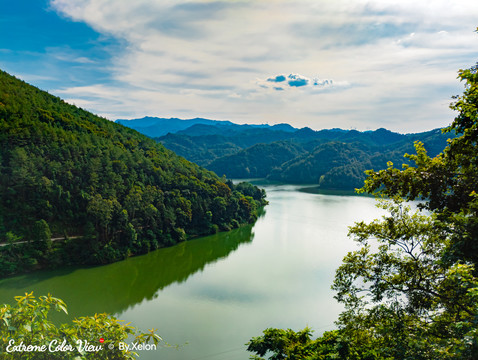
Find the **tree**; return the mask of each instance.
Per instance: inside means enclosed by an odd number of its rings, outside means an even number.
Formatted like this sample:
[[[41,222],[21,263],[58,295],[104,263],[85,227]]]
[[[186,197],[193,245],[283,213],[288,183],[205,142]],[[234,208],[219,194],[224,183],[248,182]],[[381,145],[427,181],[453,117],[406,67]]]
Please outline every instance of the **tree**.
[[[337,292],[336,298],[345,305],[345,311],[341,315],[338,323],[345,338],[354,349],[361,349],[359,353],[365,353],[374,348],[378,359],[472,359],[478,350],[478,334],[476,320],[478,313],[478,280],[474,275],[474,265],[462,261],[451,264],[443,260],[450,241],[446,225],[438,222],[435,215],[429,216],[412,212],[407,205],[388,200],[380,205],[391,214],[369,224],[361,222],[350,228],[350,234],[362,245],[361,249],[347,254],[337,272],[333,287]]]
[[[459,70],[459,78],[466,83],[463,96],[457,96],[450,107],[460,113],[445,131],[457,133],[442,152],[432,159],[428,156],[422,143],[415,143],[416,154],[405,156],[416,165],[408,164],[397,170],[390,161],[387,169],[376,172],[371,170],[361,191],[385,198],[379,205],[389,214],[370,223],[359,222],[350,228],[349,235],[360,244],[361,248],[348,254],[337,271],[333,286],[337,293],[336,298],[346,306],[337,323],[340,336],[350,351],[343,359],[375,359],[379,360],[404,359],[476,359],[478,351],[478,122],[478,65],[466,70]],[[418,209],[414,211],[404,202],[419,199]],[[279,359],[295,359],[294,354],[286,354]],[[315,351],[311,358],[318,359],[325,358]],[[267,349],[274,351],[275,343],[267,343]],[[332,351],[326,356],[335,356]],[[301,344],[307,345],[308,339]]]
[[[460,111],[453,124],[444,131],[455,131],[457,135],[439,156],[430,159],[421,143],[416,143],[416,155],[406,155],[416,166],[404,165],[402,170],[396,169],[391,162],[387,169],[377,172],[369,171],[363,191],[392,199],[380,205],[391,214],[369,224],[359,223],[350,228],[350,234],[362,245],[361,249],[348,254],[337,271],[333,287],[337,292],[336,298],[347,307],[337,323],[350,345],[364,353],[373,348],[375,359],[475,359],[478,352],[478,280],[477,275],[478,255],[478,117],[478,83],[477,66],[459,72],[460,79],[465,82],[464,96],[456,97],[450,108]],[[414,213],[403,204],[404,200],[420,200],[419,209],[428,209],[429,215]]]
[[[38,221],[34,223],[32,238],[37,249],[44,251],[50,249],[52,244],[51,237],[51,232],[48,223],[43,219]]]
[[[458,136],[451,140],[443,152],[434,158],[430,158],[427,154],[421,143],[416,143],[416,154],[406,156],[415,162],[416,166],[405,166],[403,170],[399,170],[390,163],[387,169],[378,172],[368,171],[369,176],[362,191],[390,197],[400,196],[408,200],[420,199],[424,200],[422,207],[431,211],[437,215],[439,220],[448,224],[453,230],[447,254],[452,262],[462,259],[471,260],[476,266],[478,262],[478,150],[478,64],[469,69],[459,71],[459,79],[465,82],[465,90],[463,95],[454,97],[456,101],[449,107],[459,112],[453,123],[443,131],[448,132],[455,132]]]
[[[66,304],[60,299],[55,298],[50,295],[34,298],[33,292],[22,296],[15,296],[16,304],[12,306],[7,304],[0,307],[0,358],[19,359],[135,359],[138,354],[119,344],[128,341],[129,336],[134,336],[135,342],[142,344],[154,343],[154,348],[162,340],[153,329],[146,333],[141,333],[136,329],[106,314],[98,314],[88,317],[81,317],[74,320],[72,324],[55,325],[48,318],[49,311],[53,309],[67,314]]]
[[[312,331],[308,328],[296,332],[290,329],[285,330],[269,328],[263,331],[263,335],[252,339],[247,343],[248,347],[248,351],[256,353],[251,359],[258,360],[264,360],[263,356],[270,354],[269,360],[274,360],[295,359],[299,360],[328,359],[344,359],[349,357],[348,345],[342,340],[338,331],[333,331],[325,332],[322,337],[312,340]]]
[[[96,228],[98,232],[102,235],[103,240],[108,240],[108,227],[111,221],[114,208],[114,201],[107,199],[103,199],[100,194],[96,194],[88,203],[87,211],[92,217],[96,222]]]

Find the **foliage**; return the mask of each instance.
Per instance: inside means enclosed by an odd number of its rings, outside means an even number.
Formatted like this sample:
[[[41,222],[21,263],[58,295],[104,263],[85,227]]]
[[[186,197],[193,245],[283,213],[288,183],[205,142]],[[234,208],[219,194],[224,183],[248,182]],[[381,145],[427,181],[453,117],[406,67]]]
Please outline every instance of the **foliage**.
[[[275,167],[295,158],[299,155],[304,153],[302,147],[286,141],[282,141],[269,144],[257,144],[231,155],[222,157],[213,161],[207,165],[207,168],[219,174],[224,173],[233,178],[264,178],[268,176]]]
[[[255,197],[246,196],[236,185],[180,157],[156,142],[132,130],[84,111],[0,71],[0,241],[6,244],[0,247],[0,276],[41,267],[73,263],[87,263],[100,264],[120,260],[128,256],[175,244],[188,238],[251,222],[256,218],[258,208],[266,204],[264,193],[254,187]],[[224,205],[221,215],[213,213],[218,197]],[[70,235],[70,240],[49,242],[51,238],[63,238]],[[17,243],[13,239],[26,242]]]
[[[162,340],[153,329],[146,333],[142,333],[133,327],[106,314],[98,314],[88,317],[81,317],[74,320],[72,324],[64,324],[57,326],[48,319],[50,310],[54,310],[67,313],[66,305],[61,299],[55,298],[50,295],[35,298],[32,293],[25,293],[25,296],[15,296],[16,304],[12,306],[5,303],[0,309],[0,357],[11,359],[135,359],[138,354],[118,345],[130,339],[141,344],[152,342],[155,346]]]
[[[42,219],[43,220],[36,221],[33,228],[32,234],[32,238],[35,247],[41,250],[45,250],[51,248],[52,243],[51,240],[51,232],[49,227],[46,221]]]
[[[281,360],[286,359],[309,360],[318,359],[323,360],[340,359],[344,359],[350,355],[348,346],[343,340],[337,330],[326,332],[316,340],[312,339],[312,331],[308,328],[296,332],[290,329],[285,330],[269,328],[263,331],[263,336],[252,338],[247,344],[247,350],[256,354],[250,357],[250,359],[259,360],[264,360],[264,356],[268,354],[270,360]]]
[[[478,145],[476,136],[478,128],[478,85],[477,67],[460,71],[459,77],[466,82],[463,96],[457,97],[451,107],[460,113],[446,131],[455,131],[458,136],[451,140],[443,152],[433,158],[429,157],[421,143],[416,142],[416,155],[406,155],[416,166],[404,165],[402,170],[396,169],[391,162],[387,169],[377,172],[371,171],[362,190],[393,199],[381,205],[391,214],[369,224],[359,223],[350,228],[350,234],[362,246],[360,250],[349,253],[337,273],[333,288],[337,291],[337,299],[347,307],[338,322],[345,338],[356,349],[365,351],[364,347],[374,349],[377,358],[389,359],[475,359],[478,352],[478,274],[477,270],[478,260],[477,216],[478,204]],[[402,197],[408,200],[421,199],[418,209],[426,209],[429,214],[413,213],[403,203]]]
[[[158,139],[157,140],[167,148],[184,157],[190,161],[202,166],[206,166],[213,161],[220,158],[237,153],[243,149],[243,147],[237,144],[237,138],[231,139],[218,135],[193,136],[176,134],[168,134]]]
[[[346,306],[337,323],[339,327],[338,333],[350,351],[342,359],[375,359],[380,360],[403,359],[455,359],[474,360],[478,353],[478,106],[478,65],[468,70],[461,70],[458,77],[465,82],[464,95],[455,98],[451,108],[459,112],[453,123],[444,132],[457,132],[442,153],[430,158],[421,142],[415,142],[416,154],[406,156],[410,161],[402,170],[395,168],[390,161],[386,170],[368,172],[368,177],[362,190],[386,198],[379,204],[388,214],[368,224],[360,221],[351,227],[349,233],[360,246],[359,250],[350,252],[337,270],[333,288],[337,293],[336,298]],[[276,351],[276,343],[263,343],[259,356],[267,350]],[[281,354],[283,359],[301,358],[300,351]],[[415,212],[404,202],[408,200],[420,200]],[[309,340],[305,339],[300,345],[308,348]],[[320,359],[319,353],[312,353],[311,358]]]
[[[472,355],[478,351],[476,318],[478,314],[478,304],[476,294],[478,279],[474,274],[474,265],[460,260],[452,264],[444,261],[449,241],[446,225],[436,221],[436,217],[411,212],[408,206],[387,201],[381,206],[391,214],[369,224],[361,222],[350,228],[350,234],[362,245],[361,249],[347,254],[337,272],[333,288],[337,291],[336,298],[346,306],[346,311],[340,315],[339,323],[346,339],[356,349],[362,349],[364,345],[378,350],[379,358],[406,359],[473,359]]]
[[[451,108],[460,112],[453,122],[445,131],[449,132],[454,131],[459,135],[451,140],[443,152],[434,158],[430,158],[427,154],[421,143],[416,143],[417,154],[406,156],[415,162],[416,166],[407,166],[402,170],[396,169],[391,162],[387,169],[377,172],[371,171],[363,189],[365,191],[386,196],[400,196],[410,200],[419,198],[425,201],[423,207],[437,214],[438,220],[446,223],[453,230],[450,234],[451,240],[447,255],[450,256],[450,262],[462,259],[470,260],[476,265],[478,261],[478,244],[476,240],[478,235],[478,150],[478,81],[477,66],[467,70],[460,70],[459,77],[465,84],[465,90],[463,95],[456,98]]]

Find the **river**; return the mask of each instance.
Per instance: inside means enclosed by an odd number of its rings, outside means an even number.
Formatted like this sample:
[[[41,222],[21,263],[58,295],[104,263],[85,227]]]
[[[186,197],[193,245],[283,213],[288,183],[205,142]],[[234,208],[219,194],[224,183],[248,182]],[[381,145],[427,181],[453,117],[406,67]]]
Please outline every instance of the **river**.
[[[334,323],[342,308],[334,299],[330,288],[336,269],[347,252],[356,249],[355,243],[347,237],[348,227],[358,220],[369,220],[379,217],[382,211],[376,208],[374,199],[367,197],[312,194],[299,191],[296,185],[269,185],[265,187],[270,203],[254,225],[245,226],[235,230],[182,243],[178,245],[109,265],[89,268],[70,268],[54,271],[44,271],[0,280],[0,303],[13,302],[13,296],[32,291],[37,295],[49,293],[64,300],[68,304],[69,316],[55,317],[57,321],[70,320],[75,317],[104,312],[110,313],[144,330],[156,328],[165,341],[178,347],[160,347],[155,351],[140,351],[140,359],[187,360],[247,360],[249,355],[244,344],[252,337],[258,336],[268,327],[290,328],[297,330],[310,326],[317,335],[334,328]]]

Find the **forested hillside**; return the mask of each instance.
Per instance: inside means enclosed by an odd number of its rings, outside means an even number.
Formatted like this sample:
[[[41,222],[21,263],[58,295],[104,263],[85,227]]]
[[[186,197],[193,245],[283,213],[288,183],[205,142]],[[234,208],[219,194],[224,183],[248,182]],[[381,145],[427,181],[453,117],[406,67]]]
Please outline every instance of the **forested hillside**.
[[[354,179],[361,176],[366,169],[370,168],[371,163],[369,153],[365,146],[356,143],[351,144],[340,142],[328,142],[318,146],[310,152],[300,156],[296,157],[276,168],[269,174],[269,179],[292,183],[320,184],[325,178],[330,176],[331,171],[340,169],[340,181],[346,185],[351,184],[356,185]],[[348,176],[346,183],[343,178],[349,168],[353,174],[350,180]],[[340,184],[332,183],[332,187],[343,188],[348,186],[337,186]]]
[[[364,170],[369,169],[386,169],[388,160],[400,165],[408,162],[402,155],[414,151],[413,143],[418,140],[423,142],[429,154],[433,156],[444,150],[448,139],[454,137],[453,133],[443,134],[440,129],[414,134],[398,134],[385,129],[361,132],[354,130],[333,129],[317,131],[307,128],[283,131],[284,126],[266,128],[236,127],[217,126],[216,125],[194,125],[181,131],[158,138],[159,142],[191,161],[195,162],[220,175],[236,178],[254,178],[258,177],[290,183],[307,184],[316,184],[323,189],[353,190],[361,185],[365,179]]]
[[[6,274],[31,268],[68,263],[106,263],[185,240],[189,237],[229,229],[255,220],[257,208],[265,203],[264,192],[249,184],[236,185],[178,156],[155,141],[135,131],[84,111],[0,71],[0,243],[0,273]],[[81,236],[80,239],[51,243],[51,236]]]
[[[429,154],[436,155],[446,146],[446,139],[452,135],[443,135],[440,130],[410,135],[402,135],[389,132],[384,135],[390,136],[381,136],[380,133],[386,132],[380,129],[376,131],[357,136],[348,136],[353,142],[328,141],[315,146],[315,142],[307,144],[312,150],[294,158],[273,169],[268,175],[268,179],[291,183],[317,184],[322,189],[331,189],[350,190],[361,187],[366,177],[365,171],[369,169],[381,170],[386,168],[389,161],[399,166],[411,163],[403,155],[414,151],[413,143],[417,140],[422,141]]]
[[[268,144],[257,144],[229,156],[225,156],[218,158],[207,165],[207,168],[219,174],[223,174],[227,173],[229,177],[238,178],[263,178],[268,177],[271,172],[278,164],[282,164],[297,157],[305,152],[302,146],[286,141],[281,141]]]

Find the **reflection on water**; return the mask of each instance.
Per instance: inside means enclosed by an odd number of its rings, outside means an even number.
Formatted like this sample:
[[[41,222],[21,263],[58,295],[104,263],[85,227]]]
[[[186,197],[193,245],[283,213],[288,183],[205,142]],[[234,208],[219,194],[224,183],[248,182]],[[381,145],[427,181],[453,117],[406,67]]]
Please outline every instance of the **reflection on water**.
[[[68,305],[70,316],[85,316],[103,312],[112,313],[120,313],[145,300],[149,300],[157,296],[157,292],[174,283],[181,283],[185,281],[193,274],[204,269],[208,265],[226,257],[242,244],[251,242],[253,238],[252,225],[248,225],[235,230],[185,242],[173,247],[161,249],[147,254],[104,266],[85,268],[71,268],[52,271],[43,271],[5,279],[0,281],[0,303],[12,303],[14,296],[33,291],[37,296],[49,293],[64,300]]]
[[[260,335],[263,330],[269,327],[291,328],[297,330],[309,326],[319,333],[334,328],[334,323],[342,308],[333,298],[334,294],[330,287],[337,267],[344,256],[356,246],[347,236],[348,226],[359,220],[369,221],[382,215],[383,211],[375,208],[373,199],[364,197],[312,194],[299,191],[299,187],[290,185],[267,185],[266,190],[269,202],[265,213],[255,224],[232,231],[194,240],[110,265],[91,268],[76,268],[30,274],[0,281],[0,302],[12,302],[13,296],[34,290],[37,295],[49,293],[66,301],[72,316],[90,315],[97,312],[111,313],[141,329],[157,328],[161,337],[171,344],[189,343],[178,350],[162,348],[155,352],[141,352],[141,360],[180,360],[211,359],[246,360],[249,356],[244,345],[251,337]],[[57,317],[54,321],[65,321]]]

